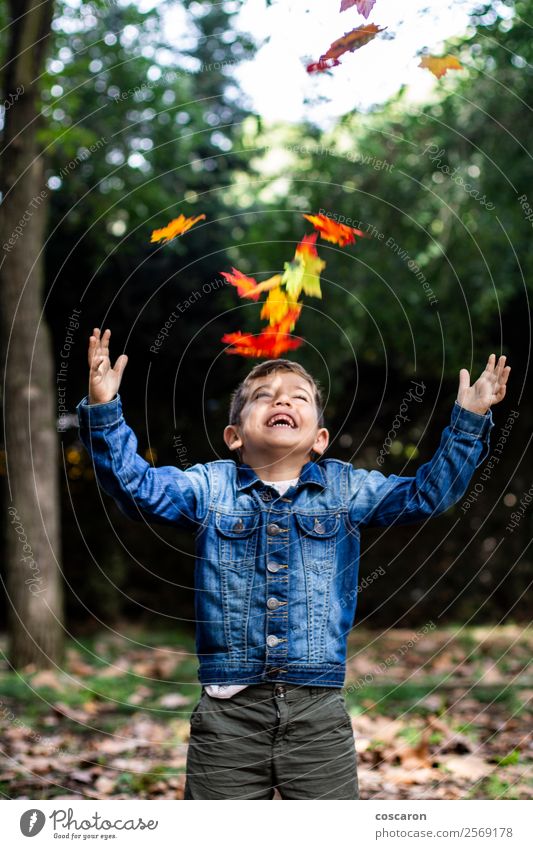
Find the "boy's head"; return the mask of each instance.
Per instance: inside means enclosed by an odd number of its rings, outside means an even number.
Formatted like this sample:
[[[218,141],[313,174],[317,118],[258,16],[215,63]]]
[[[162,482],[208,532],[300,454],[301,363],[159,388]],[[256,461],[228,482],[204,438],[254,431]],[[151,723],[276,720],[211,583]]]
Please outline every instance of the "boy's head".
[[[322,454],[326,450],[330,435],[324,426],[322,393],[318,382],[298,363],[284,359],[272,359],[257,364],[232,394],[229,415],[229,423],[224,432],[224,439],[229,449],[237,452],[239,460],[255,467],[262,466],[289,457],[297,465]]]

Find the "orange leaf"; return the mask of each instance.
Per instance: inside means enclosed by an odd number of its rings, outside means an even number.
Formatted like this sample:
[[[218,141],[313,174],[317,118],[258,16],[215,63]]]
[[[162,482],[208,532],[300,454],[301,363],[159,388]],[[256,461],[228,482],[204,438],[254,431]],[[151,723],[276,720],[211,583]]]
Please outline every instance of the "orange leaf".
[[[203,214],[194,217],[186,218],[182,213],[178,218],[174,219],[165,227],[152,231],[151,239],[151,243],[162,241],[165,243],[170,241],[176,237],[183,234],[191,228],[196,223],[200,220],[205,219],[207,215]]]
[[[428,69],[438,78],[442,77],[449,70],[462,70],[463,67],[457,58],[451,55],[447,55],[443,57],[424,56],[418,66],[419,67]]]
[[[254,300],[257,300],[260,294],[259,285],[255,279],[245,275],[234,267],[232,267],[232,273],[226,272],[221,272],[222,276],[226,278],[229,283],[237,288],[239,296],[245,298],[250,298]]]
[[[260,334],[244,334],[240,331],[225,334],[220,341],[232,344],[234,346],[227,349],[225,353],[258,358],[263,357],[276,358],[287,351],[295,349],[302,345],[304,340],[297,339],[287,334],[269,328]]]
[[[364,238],[364,233],[360,230],[336,222],[322,214],[316,215],[305,215],[304,213],[303,217],[310,221],[323,239],[336,244],[342,247],[355,242],[355,234]]]
[[[375,24],[366,24],[355,28],[338,39],[333,42],[325,53],[320,58],[321,60],[330,59],[337,59],[347,51],[352,52],[362,47],[375,38],[377,34],[388,28],[381,28]]]
[[[260,317],[269,319],[271,325],[276,324],[285,316],[289,309],[289,299],[284,291],[278,286],[270,291],[268,296],[261,310]]]

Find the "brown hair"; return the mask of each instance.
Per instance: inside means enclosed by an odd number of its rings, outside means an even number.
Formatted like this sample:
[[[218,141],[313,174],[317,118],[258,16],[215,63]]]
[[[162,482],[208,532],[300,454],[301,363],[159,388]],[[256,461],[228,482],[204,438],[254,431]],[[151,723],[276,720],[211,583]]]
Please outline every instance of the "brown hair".
[[[276,371],[285,371],[297,374],[307,381],[313,388],[314,400],[317,412],[318,426],[324,428],[323,399],[321,385],[309,374],[305,368],[298,363],[287,359],[270,359],[257,364],[237,387],[232,394],[229,411],[229,424],[240,425],[242,411],[249,398],[251,383],[258,378],[268,375]],[[239,449],[236,454],[241,460],[241,453]],[[312,457],[319,456],[316,452],[312,452]]]

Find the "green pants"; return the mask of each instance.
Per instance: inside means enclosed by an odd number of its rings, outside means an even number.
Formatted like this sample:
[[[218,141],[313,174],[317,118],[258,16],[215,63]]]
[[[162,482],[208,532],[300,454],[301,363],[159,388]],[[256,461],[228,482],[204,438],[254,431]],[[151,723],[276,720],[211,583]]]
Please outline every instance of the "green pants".
[[[275,787],[283,799],[323,799],[352,800],[359,798],[355,747],[351,721],[345,707],[343,692],[340,688],[303,686],[291,684],[271,683],[250,686],[228,699],[212,698],[202,687],[202,696],[192,712],[184,799],[273,799]]]

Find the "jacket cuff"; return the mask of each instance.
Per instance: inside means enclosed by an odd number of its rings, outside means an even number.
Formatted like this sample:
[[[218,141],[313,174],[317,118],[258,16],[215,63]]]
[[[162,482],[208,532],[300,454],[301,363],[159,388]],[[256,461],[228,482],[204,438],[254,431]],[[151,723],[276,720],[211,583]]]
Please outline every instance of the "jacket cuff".
[[[117,393],[115,397],[110,401],[105,403],[89,404],[89,399],[87,394],[79,403],[76,408],[80,428],[85,428],[106,427],[117,423],[122,418],[122,407],[120,395]]]
[[[486,414],[482,415],[468,410],[455,401],[451,417],[451,426],[454,430],[463,432],[480,438],[484,438],[488,436],[494,424],[492,414],[490,407]]]

